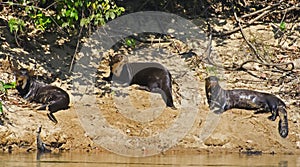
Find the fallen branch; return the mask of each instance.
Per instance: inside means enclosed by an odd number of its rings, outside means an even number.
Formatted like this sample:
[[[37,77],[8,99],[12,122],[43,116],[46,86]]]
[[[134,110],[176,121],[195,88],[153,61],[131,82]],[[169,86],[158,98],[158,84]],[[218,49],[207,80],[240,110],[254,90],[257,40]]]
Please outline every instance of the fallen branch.
[[[300,10],[300,3],[297,4],[291,7],[277,11],[273,11],[274,13],[278,13],[287,12],[285,13],[295,10]]]
[[[244,28],[245,28],[249,26],[255,22],[269,13],[271,11],[264,11],[264,12],[255,18],[251,20],[246,24],[243,26],[241,27]],[[213,34],[214,37],[217,37],[229,35],[236,32],[240,30],[240,27],[237,27],[232,30],[222,33],[217,34]]]
[[[240,21],[238,17],[237,16],[236,12],[233,10],[234,16],[238,24],[239,28],[240,31],[244,39],[248,45],[252,50],[256,56],[258,60],[260,60],[262,63],[263,61],[262,57],[258,54],[257,50],[247,39],[243,31],[243,29],[240,23]]]
[[[292,71],[294,68],[294,64],[292,62],[286,63],[275,64],[267,63],[264,61],[263,61],[262,57],[258,54],[257,49],[249,42],[245,36],[245,34],[244,34],[242,26],[241,26],[239,18],[237,16],[236,12],[234,11],[233,10],[235,18],[239,26],[240,30],[241,33],[244,39],[248,45],[254,53],[256,56],[256,57],[260,62],[252,60],[247,61],[241,64],[239,68],[242,69],[244,69],[243,66],[248,63],[251,62],[259,63],[259,64],[267,66],[271,66],[275,67],[280,70],[283,71]],[[287,70],[280,67],[281,66],[285,66],[288,65],[292,65],[291,69]]]
[[[78,35],[78,38],[75,50],[70,64],[69,73],[72,71],[73,66],[75,59],[76,55],[78,51],[81,38],[80,38],[82,33],[83,27],[83,25],[80,29],[80,31]]]
[[[300,10],[300,3],[297,4],[291,7],[279,10],[272,10],[273,8],[278,7],[281,3],[283,1],[280,1],[280,2],[267,7],[249,14],[244,14],[246,15],[241,16],[241,18],[244,18],[256,15],[257,14],[262,13],[256,17],[248,22],[244,25],[241,27],[244,28],[249,27],[251,25],[255,22],[263,17],[264,17],[268,14],[276,12],[276,13],[289,12],[293,10]],[[233,29],[225,32],[218,33],[214,33],[213,36],[214,37],[219,37],[229,35],[234,33],[240,30],[240,27],[237,27]]]
[[[259,76],[256,75],[252,73],[246,68],[244,66],[249,63],[257,63],[261,65],[268,66],[268,67],[272,66],[284,72],[291,71],[294,69],[294,65],[292,62],[284,63],[268,63],[264,62],[260,55],[258,53],[256,49],[246,38],[243,31],[242,26],[241,26],[238,18],[235,12],[234,11],[234,15],[238,23],[239,27],[240,30],[244,39],[253,51],[259,61],[254,60],[250,60],[246,61],[241,64],[237,66],[228,67],[217,64],[211,57],[211,47],[212,35],[210,35],[208,45],[206,51],[206,56],[205,60],[207,60],[207,63],[219,68],[231,71],[244,71],[253,76],[264,80],[268,78],[266,78]],[[287,66],[287,68],[290,64],[291,68],[290,69],[286,69],[279,67],[282,66]]]
[[[243,16],[240,17],[243,18],[244,18],[259,14],[259,13],[264,12],[271,9],[280,5],[282,1],[281,1],[278,3],[274,4],[270,6],[268,6],[264,8],[251,13],[243,15]]]
[[[250,60],[246,61],[241,64],[237,67],[232,70],[245,70],[245,68],[243,66],[249,63],[255,63],[266,66],[271,66],[276,67],[276,68],[286,72],[287,71],[292,71],[294,68],[294,64],[292,62],[284,63],[264,63],[253,60]],[[291,65],[291,68],[289,69],[279,68],[279,66],[288,66]]]

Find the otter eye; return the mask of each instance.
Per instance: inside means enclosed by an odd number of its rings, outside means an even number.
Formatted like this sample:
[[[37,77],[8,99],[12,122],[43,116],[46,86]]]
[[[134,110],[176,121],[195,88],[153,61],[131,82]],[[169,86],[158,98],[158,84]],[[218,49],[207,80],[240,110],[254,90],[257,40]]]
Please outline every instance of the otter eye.
[[[16,81],[18,85],[22,85],[23,83],[23,79],[19,78],[20,79],[16,79],[18,80]]]

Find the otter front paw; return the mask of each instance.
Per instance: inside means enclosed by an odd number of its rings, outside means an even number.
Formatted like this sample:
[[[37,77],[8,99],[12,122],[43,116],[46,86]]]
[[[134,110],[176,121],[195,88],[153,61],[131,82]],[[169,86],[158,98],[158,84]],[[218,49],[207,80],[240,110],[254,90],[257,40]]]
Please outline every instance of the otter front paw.
[[[210,110],[216,114],[223,114],[221,113],[225,112],[225,110],[221,108],[216,107],[214,108],[210,108]]]

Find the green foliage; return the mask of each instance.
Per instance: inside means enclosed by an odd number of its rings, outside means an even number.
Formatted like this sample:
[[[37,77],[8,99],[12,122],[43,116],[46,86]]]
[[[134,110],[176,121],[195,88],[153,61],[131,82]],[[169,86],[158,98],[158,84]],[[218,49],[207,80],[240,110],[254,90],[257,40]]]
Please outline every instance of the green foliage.
[[[125,41],[125,45],[127,45],[127,46],[135,48],[136,44],[136,43],[135,39],[130,38],[126,38]]]
[[[16,86],[16,82],[6,83],[5,83],[2,81],[0,81],[0,93],[3,94],[7,93],[7,90],[10,89],[14,89]]]
[[[87,2],[85,1],[83,5],[83,7],[88,9],[89,13],[89,15],[88,16],[81,19],[80,22],[80,26],[84,26],[86,27],[90,24],[94,25],[95,26],[104,25],[106,21],[110,20],[111,19],[115,19],[116,17],[121,15],[125,10],[123,7],[119,7],[111,1],[107,0],[100,0],[102,1]]]
[[[23,29],[25,25],[25,22],[22,20],[17,18],[13,18],[9,20],[8,23],[9,28],[11,33],[19,33],[19,31],[23,32]]]
[[[283,31],[286,29],[286,23],[285,22],[281,22],[280,25],[280,30]]]
[[[3,106],[1,100],[0,103],[0,114],[3,114]]]
[[[27,10],[28,15],[32,20],[34,22],[35,28],[39,29],[40,30],[45,31],[52,23],[52,22],[51,18],[47,16],[42,12],[38,10],[37,10],[34,8],[33,8],[28,7],[24,9]]]
[[[211,75],[216,76],[217,72],[217,68],[214,66],[207,66],[206,69],[207,74]]]
[[[5,83],[2,81],[0,81],[0,93],[1,95],[6,94],[8,89],[14,89],[16,86],[16,82],[9,83]],[[0,114],[4,113],[3,112],[3,105],[1,100],[0,102]]]
[[[76,0],[45,0],[41,1],[31,0],[12,0],[4,4],[6,4],[13,11],[8,14],[13,16],[13,19],[9,19],[9,26],[11,32],[19,33],[19,31],[23,31],[24,27],[29,29],[30,28],[39,29],[37,30],[45,31],[52,27],[57,26],[64,28],[67,31],[71,33],[77,32],[80,27],[88,28],[100,26],[105,24],[108,20],[114,19],[122,14],[126,10],[122,7],[118,7],[113,0],[94,0],[90,1]],[[17,8],[13,7],[17,5]]]

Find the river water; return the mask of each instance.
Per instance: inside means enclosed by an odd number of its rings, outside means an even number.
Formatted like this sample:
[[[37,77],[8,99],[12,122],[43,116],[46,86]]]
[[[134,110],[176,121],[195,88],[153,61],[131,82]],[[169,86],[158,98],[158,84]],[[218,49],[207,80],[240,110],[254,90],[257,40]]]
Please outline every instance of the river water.
[[[231,154],[197,154],[159,155],[148,157],[136,158],[120,156],[115,154],[105,153],[72,153],[50,154],[43,154],[38,161],[35,153],[23,153],[21,154],[0,154],[0,167],[39,167],[93,167],[106,166],[113,167],[117,166],[124,167],[148,167],[175,166],[173,167],[182,166],[225,166],[250,166],[283,167],[287,166],[296,167],[300,167],[300,156],[298,155],[259,155]]]

